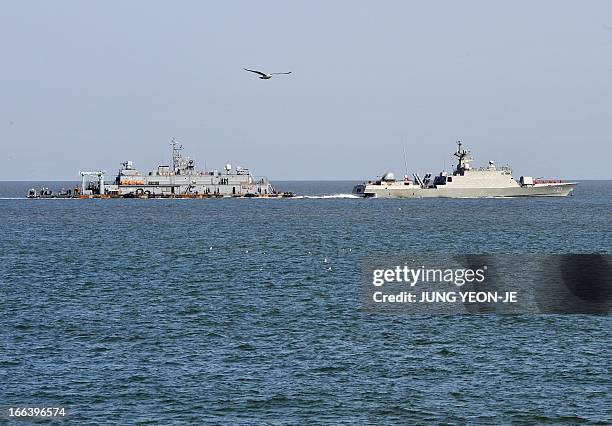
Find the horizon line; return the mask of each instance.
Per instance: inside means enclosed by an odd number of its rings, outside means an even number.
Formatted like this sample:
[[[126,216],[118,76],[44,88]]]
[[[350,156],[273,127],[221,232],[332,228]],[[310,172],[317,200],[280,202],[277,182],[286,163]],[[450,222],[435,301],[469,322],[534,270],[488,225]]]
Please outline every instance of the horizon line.
[[[280,181],[283,182],[331,182],[364,181],[364,178],[358,179],[348,179],[345,178],[341,179],[270,179],[271,183]],[[72,179],[65,179],[21,180],[1,180],[0,178],[0,182],[81,182],[81,179],[70,180]],[[564,181],[612,181],[612,177],[608,178],[573,178],[561,179]],[[374,179],[365,179],[365,181],[372,180],[376,180]]]

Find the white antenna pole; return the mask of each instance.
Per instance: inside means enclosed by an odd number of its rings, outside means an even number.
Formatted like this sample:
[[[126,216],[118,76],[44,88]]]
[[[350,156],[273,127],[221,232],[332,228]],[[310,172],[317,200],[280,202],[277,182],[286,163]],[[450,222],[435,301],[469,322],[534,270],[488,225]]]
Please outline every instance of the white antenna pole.
[[[404,154],[405,170],[405,176],[409,175],[408,174],[408,166],[407,153],[406,149],[405,140],[402,141],[402,142]],[[404,137],[403,139],[405,139]]]

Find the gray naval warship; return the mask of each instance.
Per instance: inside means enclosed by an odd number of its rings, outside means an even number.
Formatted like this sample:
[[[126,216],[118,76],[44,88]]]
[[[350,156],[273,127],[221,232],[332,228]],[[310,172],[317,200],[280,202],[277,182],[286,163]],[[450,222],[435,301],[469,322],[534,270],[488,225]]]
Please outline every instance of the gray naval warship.
[[[173,138],[171,142],[172,156],[172,165],[159,165],[156,171],[142,173],[135,168],[132,161],[126,161],[122,163],[117,175],[112,182],[105,182],[105,171],[80,171],[81,185],[71,189],[62,189],[56,193],[46,188],[29,190],[27,198],[197,198],[220,197],[254,197],[263,198],[294,197],[293,192],[278,192],[266,178],[255,178],[248,168],[240,167],[232,168],[231,164],[226,165],[223,171],[198,171],[192,158],[182,155],[183,146]]]
[[[491,160],[487,167],[472,168],[470,164],[473,159],[469,151],[462,148],[462,143],[458,141],[458,149],[454,154],[458,162],[451,174],[443,171],[438,175],[425,174],[423,178],[415,173],[411,179],[407,174],[402,180],[396,180],[394,174],[389,172],[383,175],[380,180],[365,182],[354,187],[352,194],[363,197],[398,198],[422,198],[433,197],[460,198],[514,197],[525,196],[566,196],[572,193],[578,183],[572,182],[564,182],[558,179],[546,179],[521,176],[518,181],[513,178],[511,168],[507,166],[497,167]]]

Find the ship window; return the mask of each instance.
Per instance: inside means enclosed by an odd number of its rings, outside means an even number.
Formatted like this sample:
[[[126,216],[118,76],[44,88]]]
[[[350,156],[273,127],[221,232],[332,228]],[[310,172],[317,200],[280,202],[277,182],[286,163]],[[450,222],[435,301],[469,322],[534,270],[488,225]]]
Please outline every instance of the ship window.
[[[436,176],[434,179],[434,185],[444,185],[446,184],[446,180],[445,177],[441,176]]]
[[[452,182],[453,178],[452,177],[448,177],[447,180],[447,182]]]

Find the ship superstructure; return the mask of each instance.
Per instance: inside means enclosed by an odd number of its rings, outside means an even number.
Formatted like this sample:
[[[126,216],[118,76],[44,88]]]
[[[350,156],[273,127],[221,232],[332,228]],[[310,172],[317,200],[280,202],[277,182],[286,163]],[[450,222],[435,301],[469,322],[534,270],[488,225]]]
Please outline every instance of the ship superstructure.
[[[426,173],[422,179],[416,172],[411,179],[407,174],[403,180],[396,180],[393,173],[387,173],[378,180],[356,185],[353,190],[353,194],[366,197],[399,198],[414,198],[437,197],[460,198],[508,197],[529,196],[567,196],[572,192],[577,184],[573,182],[564,182],[559,179],[546,179],[521,176],[518,181],[513,178],[511,168],[507,166],[497,167],[492,160],[486,167],[474,168],[470,164],[473,159],[470,152],[463,148],[463,144],[459,140],[457,151],[453,154],[457,160],[457,164],[450,174],[444,171],[436,176]]]

